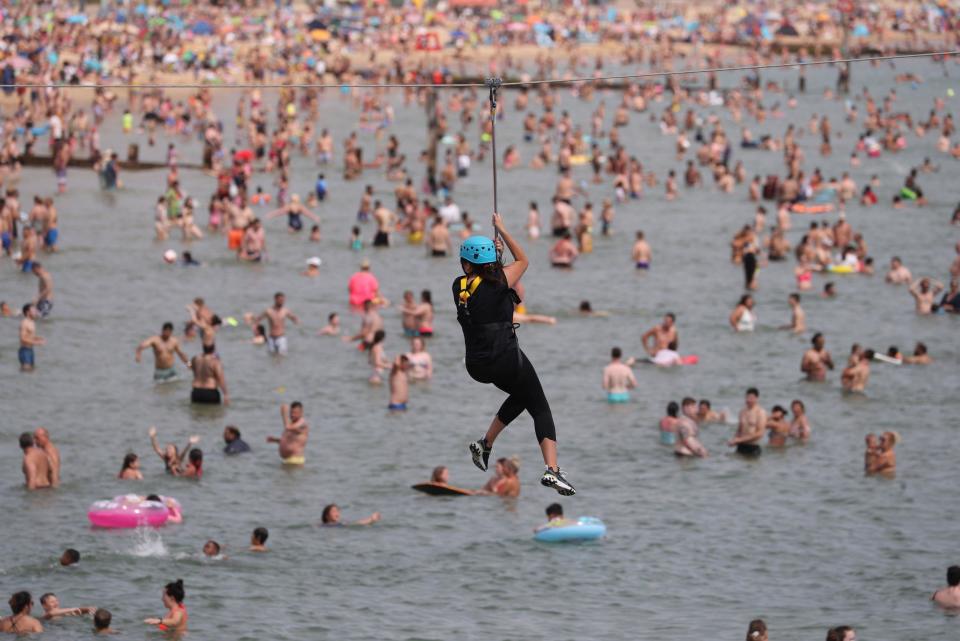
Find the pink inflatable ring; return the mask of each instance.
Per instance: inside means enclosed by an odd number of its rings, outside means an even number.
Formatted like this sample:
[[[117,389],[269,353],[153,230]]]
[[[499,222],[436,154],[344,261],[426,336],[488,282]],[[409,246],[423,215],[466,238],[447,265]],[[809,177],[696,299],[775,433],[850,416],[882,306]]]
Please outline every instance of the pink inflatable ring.
[[[159,527],[168,522],[177,522],[181,520],[179,503],[175,499],[168,497],[160,497],[163,502],[149,501],[138,495],[130,495],[118,496],[111,500],[103,500],[94,502],[88,510],[87,515],[92,526],[115,529],[120,528],[134,528],[144,526]]]

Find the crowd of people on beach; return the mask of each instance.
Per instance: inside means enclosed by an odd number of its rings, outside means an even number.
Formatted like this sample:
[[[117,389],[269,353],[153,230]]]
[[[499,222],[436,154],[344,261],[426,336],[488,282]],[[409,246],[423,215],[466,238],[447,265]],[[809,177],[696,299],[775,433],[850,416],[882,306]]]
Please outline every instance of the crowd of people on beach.
[[[404,58],[423,34],[397,10],[376,7],[357,17],[359,29],[330,35],[329,20],[285,6],[232,22],[211,7],[119,9],[86,22],[60,9],[44,15],[27,3],[6,9],[1,69],[8,82],[53,84],[43,87],[9,87],[0,151],[0,236],[3,250],[19,271],[37,278],[37,295],[19,307],[0,302],[0,316],[19,317],[18,360],[21,372],[32,372],[48,346],[37,329],[54,311],[54,270],[69,169],[86,158],[105,190],[123,189],[123,167],[141,162],[100,146],[99,131],[106,119],[120,119],[123,133],[138,144],[166,142],[165,179],[153,209],[152,232],[159,242],[178,232],[187,250],[165,253],[164,261],[195,267],[197,246],[235,256],[239,264],[269,261],[268,228],[276,218],[314,247],[325,241],[319,209],[334,188],[366,179],[347,244],[358,253],[367,246],[388,249],[400,238],[440,260],[473,234],[476,222],[457,202],[458,185],[472,180],[472,166],[491,160],[493,126],[481,87],[437,87],[469,72],[471,47],[542,43],[538,32],[563,49],[562,55],[535,54],[532,70],[508,52],[487,61],[486,71],[561,80],[604,73],[604,57],[581,54],[573,41],[615,42],[624,65],[669,70],[693,60],[667,36],[679,29],[692,45],[738,41],[742,29],[726,7],[703,11],[696,26],[654,9],[608,15],[595,7],[577,7],[524,21],[525,30],[483,13],[424,17],[424,26],[445,26],[453,54],[441,64]],[[511,89],[495,122],[522,130],[524,146],[508,146],[498,159],[504,172],[520,165],[556,170],[556,186],[548,208],[531,201],[521,233],[532,242],[550,236],[549,269],[575,270],[591,259],[595,229],[605,237],[617,230],[616,209],[655,193],[680,203],[688,190],[713,189],[719,199],[745,196],[753,216],[730,240],[731,261],[743,268],[744,288],[726,322],[734,333],[750,333],[760,325],[754,297],[763,267],[794,260],[795,289],[786,292],[792,317],[778,328],[804,337],[812,324],[800,304],[805,296],[839,297],[833,280],[814,293],[814,276],[867,278],[875,274],[866,229],[854,229],[845,217],[849,207],[928,207],[921,179],[941,169],[930,159],[904,173],[902,185],[890,188],[864,168],[871,158],[924,144],[946,164],[960,158],[960,140],[944,98],[916,106],[892,90],[880,95],[868,86],[852,97],[846,67],[839,67],[837,88],[815,98],[844,102],[844,127],[859,135],[840,139],[828,115],[813,116],[806,125],[789,120],[781,136],[754,137],[749,128],[787,115],[806,95],[806,70],[798,66],[795,88],[749,72],[739,84],[708,74],[706,87],[689,89],[676,76],[625,83],[615,106],[598,99],[599,83],[575,83],[572,96],[593,110],[588,121],[578,122],[561,107],[557,89],[547,84]],[[405,291],[396,305],[386,298],[367,258],[346,285],[358,328],[353,334],[333,312],[316,334],[356,346],[373,386],[386,385],[388,412],[405,412],[418,383],[438,376],[429,349],[435,314],[432,291]],[[181,324],[169,321],[135,348],[135,360],[151,350],[157,384],[178,379],[177,359],[191,371],[190,402],[202,405],[230,405],[228,373],[216,350],[222,326],[248,325],[253,343],[279,359],[289,352],[287,326],[304,323],[279,290],[263,311],[222,317],[196,297]],[[748,387],[738,417],[714,409],[709,399],[670,401],[659,424],[659,442],[680,459],[707,458],[699,431],[707,425],[737,422],[726,446],[746,458],[815,437],[802,398],[763,407],[758,388]],[[694,366],[697,357],[681,354],[677,316],[668,313],[638,339],[646,356],[637,359],[614,347],[600,384],[610,404],[626,403],[638,384],[635,368]],[[883,279],[923,316],[960,313],[960,248],[941,274],[916,277],[898,256],[892,256]],[[886,32],[904,33],[903,46],[925,46],[955,29],[954,11],[881,6],[858,10],[851,20],[881,40]],[[152,81],[175,73],[287,82],[277,90],[244,89],[235,100],[236,140],[225,137],[227,115],[215,109],[213,86],[180,93],[156,87],[110,89],[110,82]],[[42,618],[33,618],[31,593],[18,591],[9,601],[13,615],[0,619],[0,632],[41,632],[41,620],[92,614],[97,633],[110,633],[112,614],[101,607],[62,608],[53,593],[41,596]],[[918,341],[911,354],[854,345],[838,379],[844,394],[864,394],[874,365],[929,365],[935,357]],[[19,436],[26,489],[56,488],[60,482],[61,455],[43,426]],[[282,432],[267,438],[284,465],[305,466],[310,429],[300,401],[280,405]],[[156,428],[149,428],[149,444],[171,476],[200,479],[205,471],[199,437],[162,446]],[[629,127],[647,117],[673,142],[679,167],[658,174],[646,167]],[[395,132],[396,109],[427,109],[433,146],[426,150],[405,150]],[[821,39],[842,29],[843,20],[791,6],[775,21],[802,36]],[[357,129],[377,132],[372,155],[355,133],[324,129],[321,105],[329,99],[349,100],[358,113]],[[865,436],[865,474],[892,476],[896,470],[897,431]],[[164,614],[144,622],[180,634],[187,629],[184,583],[178,579],[163,587]],[[809,382],[825,382],[836,367],[823,333],[815,332],[798,368]],[[319,87],[294,88],[295,80],[434,83],[402,89],[402,108],[384,90],[345,87],[338,99]],[[49,160],[57,196],[20,194],[23,163],[41,155]],[[520,495],[519,461],[499,457],[493,477],[473,494]],[[816,136],[820,157],[849,153],[849,169],[837,177],[822,174],[799,144],[804,137]],[[632,270],[655,270],[653,242],[638,230],[629,256]],[[951,566],[934,602],[960,609],[960,567]],[[387,355],[384,309],[396,310],[405,347]],[[206,171],[212,188],[203,198],[184,193],[181,172]],[[513,323],[556,324],[556,318],[530,313],[519,281]],[[313,163],[318,177],[306,192],[297,193],[289,170],[294,163]],[[740,53],[756,64],[807,60],[759,46]],[[236,424],[223,429],[225,455],[251,452]],[[348,523],[332,503],[323,509],[323,526],[375,524],[380,513]],[[695,61],[708,68],[731,60],[729,51],[698,47]],[[117,478],[143,481],[140,456],[125,454]],[[194,138],[203,146],[199,163],[184,165],[176,143]],[[53,85],[103,81],[87,106],[81,93]],[[581,166],[604,197],[594,206],[577,176]],[[248,550],[265,553],[269,532],[257,526]],[[747,641],[767,640],[766,623],[757,619],[749,625]],[[831,628],[827,641],[852,641],[852,627]],[[706,108],[722,108],[741,131],[732,132]],[[322,261],[314,255],[299,275],[318,278]],[[431,483],[449,486],[449,470],[441,465],[431,473]],[[202,554],[222,558],[222,544],[208,540]],[[806,232],[793,247],[786,233],[803,224]],[[192,38],[202,22],[213,30],[207,38]],[[922,82],[915,74],[900,74],[898,84]],[[394,53],[388,64],[372,55],[379,49]],[[580,314],[604,315],[584,300]],[[960,205],[943,223],[960,224]]]

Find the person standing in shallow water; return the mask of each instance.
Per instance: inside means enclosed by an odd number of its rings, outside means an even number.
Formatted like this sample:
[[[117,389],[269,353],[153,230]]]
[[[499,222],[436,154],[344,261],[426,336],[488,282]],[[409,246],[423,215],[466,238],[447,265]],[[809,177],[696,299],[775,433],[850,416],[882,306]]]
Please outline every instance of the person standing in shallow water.
[[[513,324],[514,305],[520,302],[514,288],[529,265],[526,254],[505,228],[500,214],[493,213],[493,227],[513,256],[514,262],[506,266],[502,265],[499,257],[500,243],[483,236],[473,236],[466,239],[460,249],[461,265],[464,275],[455,279],[452,288],[458,319],[464,334],[467,371],[474,380],[485,384],[492,383],[509,395],[494,417],[485,435],[468,446],[473,460],[478,469],[486,471],[493,443],[502,431],[524,410],[530,413],[546,467],[540,482],[564,495],[574,495],[575,490],[558,467],[556,432],[551,410],[535,370],[519,346]]]

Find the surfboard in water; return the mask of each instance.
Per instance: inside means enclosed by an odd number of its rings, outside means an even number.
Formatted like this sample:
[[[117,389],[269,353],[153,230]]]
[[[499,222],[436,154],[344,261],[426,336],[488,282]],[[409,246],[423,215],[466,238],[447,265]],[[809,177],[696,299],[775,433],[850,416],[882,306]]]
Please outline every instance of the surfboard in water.
[[[426,482],[413,485],[412,488],[418,491],[437,496],[454,496],[471,495],[472,491],[452,486],[431,482]]]

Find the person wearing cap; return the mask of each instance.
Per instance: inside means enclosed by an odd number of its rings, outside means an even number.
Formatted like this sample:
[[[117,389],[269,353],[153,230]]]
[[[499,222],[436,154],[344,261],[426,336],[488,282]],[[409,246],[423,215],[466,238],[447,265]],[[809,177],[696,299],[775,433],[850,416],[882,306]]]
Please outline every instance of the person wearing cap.
[[[467,371],[474,380],[486,384],[491,383],[509,395],[494,417],[485,435],[469,445],[475,466],[486,472],[493,444],[500,432],[525,410],[531,415],[546,467],[541,479],[541,484],[567,496],[575,494],[575,489],[563,475],[558,465],[555,427],[551,411],[535,369],[519,346],[513,323],[514,305],[520,302],[514,288],[528,267],[529,262],[522,248],[507,231],[499,214],[493,213],[493,226],[503,243],[483,236],[472,236],[464,240],[460,248],[460,261],[464,275],[455,279],[452,288],[458,319],[464,334]],[[504,243],[515,260],[505,267],[498,256]]]
[[[314,256],[315,257],[308,258],[306,262],[307,266],[307,269],[301,273],[302,276],[313,277],[319,276],[319,268],[323,261],[318,257]]]
[[[377,279],[370,271],[370,263],[368,259],[363,259],[360,265],[360,270],[352,275],[348,281],[349,301],[351,307],[354,311],[358,311],[362,310],[364,303],[368,301],[373,301],[379,298],[379,284]]]

